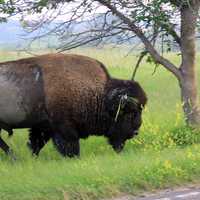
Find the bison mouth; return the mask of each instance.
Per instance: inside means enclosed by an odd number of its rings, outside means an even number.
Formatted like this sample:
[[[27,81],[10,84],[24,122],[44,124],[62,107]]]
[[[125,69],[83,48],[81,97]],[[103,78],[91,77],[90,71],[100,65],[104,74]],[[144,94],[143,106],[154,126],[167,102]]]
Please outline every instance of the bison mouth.
[[[118,146],[112,146],[114,150],[116,153],[120,153],[123,149],[124,147],[124,143],[122,146],[122,144]]]
[[[119,142],[118,140],[114,140],[109,138],[109,142],[112,147],[113,148],[115,152],[119,153],[123,150],[125,143],[126,142]]]
[[[139,134],[139,130],[135,130],[132,132],[128,135],[127,136],[126,140],[127,139],[131,139],[135,136]]]

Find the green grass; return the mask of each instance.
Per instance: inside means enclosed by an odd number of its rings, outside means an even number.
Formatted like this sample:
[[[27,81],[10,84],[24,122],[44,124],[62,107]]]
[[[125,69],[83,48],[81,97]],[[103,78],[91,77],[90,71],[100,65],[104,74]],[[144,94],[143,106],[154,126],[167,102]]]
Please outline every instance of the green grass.
[[[142,191],[160,189],[193,182],[200,180],[200,134],[198,130],[193,130],[185,126],[181,107],[179,89],[176,80],[171,74],[161,67],[157,68],[156,73],[152,75],[155,67],[143,61],[136,78],[144,88],[149,98],[148,105],[144,111],[143,122],[140,133],[135,139],[128,142],[123,152],[117,156],[103,137],[90,137],[89,139],[81,141],[81,159],[63,159],[55,150],[51,142],[44,148],[38,158],[33,158],[26,146],[27,138],[27,130],[17,130],[12,138],[8,139],[6,133],[3,133],[3,137],[10,145],[14,150],[18,160],[14,162],[0,151],[0,200],[37,200],[84,199],[98,199],[120,195],[124,193],[137,194]],[[124,58],[124,48],[119,51],[108,49],[100,50],[86,49],[84,50],[74,50],[75,53],[85,54],[91,57],[97,58],[108,66],[109,72],[115,77],[126,79],[130,78],[132,74],[132,68],[136,61],[136,56],[130,55]],[[5,60],[16,59],[19,55],[14,52],[0,52],[0,60],[5,61]],[[167,56],[172,62],[176,64],[180,63],[179,57],[174,54],[168,54]],[[23,54],[19,56],[28,56]]]

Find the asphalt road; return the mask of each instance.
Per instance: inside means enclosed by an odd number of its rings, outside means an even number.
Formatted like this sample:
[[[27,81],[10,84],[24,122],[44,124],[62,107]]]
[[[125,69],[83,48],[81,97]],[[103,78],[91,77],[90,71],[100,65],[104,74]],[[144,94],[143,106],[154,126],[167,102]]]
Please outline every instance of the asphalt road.
[[[157,194],[146,194],[142,196],[144,197],[140,197],[126,196],[114,199],[111,200],[200,200],[200,187],[194,187],[193,185],[193,187],[169,190],[167,190],[160,192]]]

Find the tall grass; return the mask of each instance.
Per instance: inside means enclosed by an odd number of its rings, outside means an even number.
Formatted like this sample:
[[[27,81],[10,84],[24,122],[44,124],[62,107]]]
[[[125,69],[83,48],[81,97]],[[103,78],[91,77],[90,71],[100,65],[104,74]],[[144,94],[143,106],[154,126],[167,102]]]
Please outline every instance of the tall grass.
[[[51,142],[44,148],[38,158],[32,157],[26,145],[27,137],[27,129],[16,130],[14,136],[8,140],[6,132],[3,133],[3,137],[15,151],[17,157],[17,161],[12,161],[0,151],[0,200],[43,200],[50,199],[55,200],[66,199],[97,199],[119,195],[124,193],[139,194],[141,191],[158,189],[187,183],[191,181],[197,181],[200,177],[200,145],[198,144],[200,140],[200,134],[198,130],[194,130],[185,126],[181,107],[179,89],[177,82],[171,74],[161,67],[158,67],[155,71],[153,66],[144,61],[139,69],[136,79],[144,88],[148,96],[149,101],[143,115],[143,124],[139,135],[127,143],[124,151],[120,154],[116,154],[102,137],[91,137],[86,140],[81,140],[81,155],[80,159],[63,159],[55,150]],[[76,50],[72,53],[84,54],[104,62],[112,76],[124,79],[130,78],[133,70],[132,68],[136,62],[136,55],[129,55],[125,58],[123,49],[119,51],[110,49],[86,49],[82,50]],[[0,54],[0,59],[3,61],[17,58],[16,52],[4,52]],[[167,56],[172,62],[176,64],[180,63],[180,58],[174,54],[168,54]]]

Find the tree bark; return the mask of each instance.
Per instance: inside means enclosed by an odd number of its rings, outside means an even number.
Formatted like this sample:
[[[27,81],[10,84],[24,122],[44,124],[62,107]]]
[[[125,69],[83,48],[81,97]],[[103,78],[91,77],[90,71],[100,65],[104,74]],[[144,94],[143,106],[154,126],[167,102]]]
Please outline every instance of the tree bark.
[[[179,80],[183,105],[184,115],[185,113],[186,122],[190,125],[200,126],[200,111],[198,95],[197,81],[196,60],[196,45],[195,47],[196,39],[196,26],[198,14],[199,7],[199,3],[195,5],[194,4],[189,6],[190,7],[182,7],[181,10],[181,45],[182,57],[182,61],[180,69],[182,78]]]

